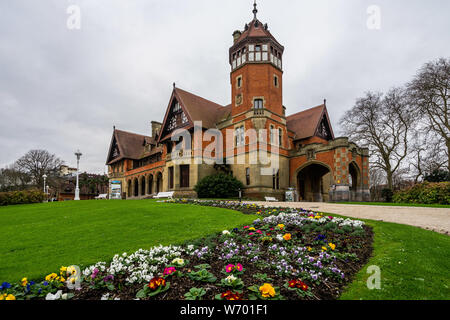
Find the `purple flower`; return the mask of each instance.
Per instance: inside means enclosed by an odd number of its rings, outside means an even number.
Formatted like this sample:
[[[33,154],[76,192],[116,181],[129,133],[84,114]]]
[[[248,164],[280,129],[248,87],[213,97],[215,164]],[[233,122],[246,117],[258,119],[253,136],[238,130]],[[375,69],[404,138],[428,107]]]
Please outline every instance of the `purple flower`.
[[[114,281],[114,277],[113,275],[109,275],[107,276],[102,280],[105,282],[110,282]]]

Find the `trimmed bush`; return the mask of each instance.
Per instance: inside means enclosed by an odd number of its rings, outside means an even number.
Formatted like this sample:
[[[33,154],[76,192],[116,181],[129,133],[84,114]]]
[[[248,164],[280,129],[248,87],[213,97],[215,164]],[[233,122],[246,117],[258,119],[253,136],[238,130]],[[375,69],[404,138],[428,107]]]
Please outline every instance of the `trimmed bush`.
[[[37,190],[29,190],[25,191],[20,191],[4,192],[0,193],[0,206],[4,206],[22,204],[40,203],[44,201],[46,195],[42,192]]]
[[[435,204],[450,205],[450,182],[435,183],[423,182],[425,183],[418,184],[408,189],[398,192],[394,195],[393,200],[396,203],[405,203],[428,204]]]
[[[194,188],[197,193],[199,198],[231,198],[239,196],[239,189],[243,189],[243,184],[237,179],[234,176],[222,173],[218,173],[218,174],[206,177],[200,181],[198,183]]]
[[[392,190],[388,188],[384,189],[383,189],[381,193],[382,198],[384,198],[385,202],[391,203],[393,200],[393,196],[394,194]]]

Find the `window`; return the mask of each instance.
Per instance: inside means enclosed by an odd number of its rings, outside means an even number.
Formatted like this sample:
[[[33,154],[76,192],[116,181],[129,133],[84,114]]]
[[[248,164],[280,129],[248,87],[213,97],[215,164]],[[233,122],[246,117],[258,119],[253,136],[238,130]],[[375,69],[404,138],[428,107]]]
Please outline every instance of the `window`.
[[[235,129],[235,144],[238,148],[238,146],[243,146],[245,143],[244,126],[242,126]]]
[[[254,108],[257,109],[263,109],[264,105],[263,107],[263,99],[255,99],[254,102]]]
[[[278,141],[280,148],[282,145],[283,138],[282,140],[283,135],[283,131],[280,127],[278,130],[278,139],[279,139]]]
[[[275,130],[273,125],[271,125],[270,128],[270,144],[273,145],[275,144],[274,137],[274,130]]]
[[[246,168],[246,184],[249,185],[250,185],[250,168]]]
[[[180,187],[183,188],[188,188],[190,183],[189,181],[190,175],[190,169],[189,165],[181,165],[180,168]]]
[[[278,190],[280,189],[279,180],[279,170],[274,169],[273,176],[273,189]]]
[[[261,46],[260,45],[256,45],[255,47],[255,51],[260,52],[261,50]]]
[[[274,85],[275,87],[279,87],[278,76],[276,75],[274,75]]]
[[[242,76],[239,76],[237,79],[237,88],[241,88],[242,86]]]
[[[174,187],[174,167],[169,167],[169,173],[168,171],[169,177],[169,183],[168,187],[169,189],[173,189]]]

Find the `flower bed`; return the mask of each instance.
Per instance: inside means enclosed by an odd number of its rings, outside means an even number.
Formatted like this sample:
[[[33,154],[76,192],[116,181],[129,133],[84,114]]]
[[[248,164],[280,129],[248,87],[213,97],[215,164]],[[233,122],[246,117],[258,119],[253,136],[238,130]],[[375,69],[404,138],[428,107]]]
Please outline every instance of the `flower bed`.
[[[236,228],[181,246],[156,247],[149,250],[140,250],[132,254],[115,255],[110,263],[100,262],[79,272],[72,268],[62,268],[59,275],[51,274],[41,283],[32,283],[25,279],[21,283],[13,285],[4,283],[0,289],[0,298],[32,299],[36,298],[59,299],[96,299],[111,300],[118,299],[195,300],[238,300],[257,299],[268,300],[291,299],[337,299],[344,286],[367,261],[371,254],[373,237],[372,230],[361,221],[329,217],[313,212],[290,209],[263,208],[248,204],[236,202],[177,200],[174,202],[213,206],[233,209],[249,214],[256,214],[260,217],[251,225]],[[74,284],[77,280],[81,280],[81,287],[73,291],[66,288],[67,283]]]

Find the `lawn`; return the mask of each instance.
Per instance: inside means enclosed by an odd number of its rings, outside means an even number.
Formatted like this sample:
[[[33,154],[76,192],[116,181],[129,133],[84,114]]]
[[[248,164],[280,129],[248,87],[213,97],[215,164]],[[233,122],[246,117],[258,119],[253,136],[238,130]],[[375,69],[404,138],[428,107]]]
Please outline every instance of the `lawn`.
[[[404,203],[394,203],[374,202],[339,202],[339,204],[361,205],[384,206],[391,206],[412,207],[421,207],[440,208],[450,208],[450,205],[430,204],[424,204]]]
[[[373,256],[369,262],[357,275],[355,280],[347,289],[340,299],[360,300],[437,300],[450,299],[450,237],[445,235],[411,226],[367,220],[362,220],[373,227],[375,235]],[[368,276],[367,268],[372,265],[380,266],[381,272],[381,290],[368,290],[367,285]]]
[[[224,209],[198,206],[169,204],[152,201],[83,201],[79,202],[68,202],[0,207],[0,282],[5,281],[15,282],[25,277],[29,279],[39,279],[51,272],[57,271],[61,265],[87,265],[102,261],[109,261],[114,255],[149,248],[158,245],[178,244],[227,229],[252,222],[256,217]]]

